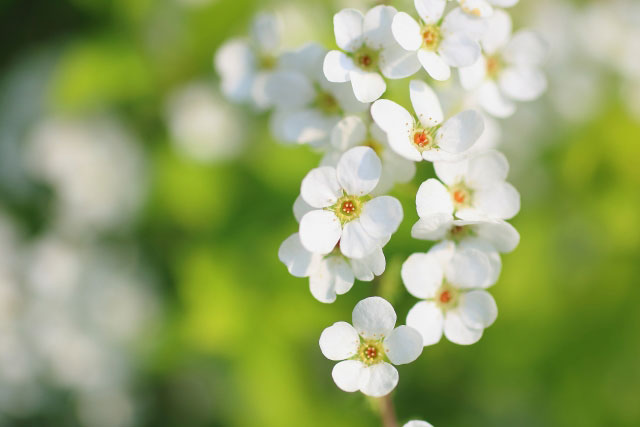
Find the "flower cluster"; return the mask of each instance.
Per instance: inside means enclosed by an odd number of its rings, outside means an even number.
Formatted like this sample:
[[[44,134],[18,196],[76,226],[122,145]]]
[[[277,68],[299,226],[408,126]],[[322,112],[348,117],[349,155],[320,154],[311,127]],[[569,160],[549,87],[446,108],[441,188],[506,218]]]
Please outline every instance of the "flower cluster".
[[[398,183],[411,182],[418,162],[432,162],[436,178],[427,179],[417,189],[416,206],[419,218],[411,231],[413,238],[438,242],[426,252],[411,254],[402,266],[401,276],[407,291],[419,300],[407,315],[406,324],[395,329],[396,314],[390,302],[375,296],[360,301],[353,310],[353,326],[341,321],[323,330],[319,347],[327,358],[338,361],[332,373],[338,387],[349,392],[359,391],[371,396],[386,396],[398,384],[398,371],[392,365],[410,363],[420,355],[423,347],[437,343],[443,335],[456,344],[474,344],[497,317],[497,304],[486,289],[497,282],[501,267],[500,254],[514,250],[519,242],[519,234],[508,222],[520,209],[520,193],[506,181],[509,167],[506,157],[485,144],[497,127],[481,111],[499,118],[514,114],[517,101],[532,101],[546,89],[546,79],[540,68],[546,54],[546,43],[533,31],[512,32],[511,18],[503,8],[513,6],[518,0],[415,0],[415,11],[401,12],[390,6],[378,5],[363,13],[355,9],[343,9],[332,19],[337,49],[328,51],[313,42],[292,51],[281,52],[276,18],[261,14],[254,23],[253,40],[231,40],[220,48],[215,59],[224,94],[232,101],[246,102],[261,110],[272,110],[270,125],[275,138],[285,143],[307,144],[324,154],[321,163],[304,177],[293,210],[299,225],[298,231],[284,241],[278,255],[293,276],[308,278],[312,296],[327,304],[351,289],[355,280],[370,281],[384,273],[386,263],[383,249],[404,219],[403,208],[397,199],[386,194]],[[388,80],[409,78],[410,110],[386,97]],[[441,103],[439,95],[425,78],[457,85],[454,73],[457,69],[461,98],[457,103]],[[411,421],[406,425],[429,425],[421,421]]]

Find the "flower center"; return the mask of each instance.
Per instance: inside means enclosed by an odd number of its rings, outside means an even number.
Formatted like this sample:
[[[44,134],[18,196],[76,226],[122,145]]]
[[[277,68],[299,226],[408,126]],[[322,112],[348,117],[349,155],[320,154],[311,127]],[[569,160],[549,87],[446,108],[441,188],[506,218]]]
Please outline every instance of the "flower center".
[[[422,129],[418,129],[414,131],[412,139],[415,146],[420,152],[428,150],[433,148],[433,136],[430,130]]]
[[[362,69],[366,71],[370,71],[376,69],[378,64],[379,56],[379,52],[370,48],[366,46],[364,46],[354,53],[354,61],[357,66]]]
[[[459,242],[466,237],[472,235],[472,229],[468,226],[463,226],[455,225],[448,231],[448,239]]]
[[[274,69],[277,63],[277,59],[273,56],[271,55],[263,54],[258,57],[258,65],[260,69],[266,70],[270,70]]]
[[[472,191],[463,183],[459,183],[450,188],[450,192],[455,209],[459,209],[471,205]]]
[[[439,290],[436,295],[436,303],[440,308],[444,310],[454,308],[458,304],[459,291],[449,284],[445,282]]]
[[[338,102],[334,96],[330,92],[319,91],[315,101],[315,105],[319,110],[328,115],[340,114],[340,106]]]
[[[422,31],[423,47],[431,51],[435,51],[439,46],[441,39],[441,33],[440,28],[436,25],[427,25]]]
[[[367,340],[362,342],[358,352],[359,359],[366,365],[371,365],[376,364],[382,361],[385,355],[385,352],[382,343],[379,341],[375,341]]]
[[[494,56],[487,57],[486,62],[486,70],[488,78],[495,79],[499,74],[502,68],[502,62],[499,57],[494,55]]]
[[[332,210],[341,222],[343,225],[359,217],[364,205],[370,198],[370,196],[359,197],[347,195],[346,194],[338,200],[335,205],[326,209]]]

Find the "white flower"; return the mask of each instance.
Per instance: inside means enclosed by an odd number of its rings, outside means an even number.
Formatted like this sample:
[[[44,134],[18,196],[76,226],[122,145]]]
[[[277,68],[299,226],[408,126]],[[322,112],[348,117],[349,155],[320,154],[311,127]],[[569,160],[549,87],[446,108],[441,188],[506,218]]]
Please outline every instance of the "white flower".
[[[408,313],[407,324],[420,332],[425,346],[437,343],[441,338],[443,332],[449,341],[464,345],[475,343],[481,338],[483,330],[494,322],[497,316],[497,306],[492,296],[483,289],[492,285],[498,277],[500,265],[484,251],[472,246],[457,246],[451,242],[443,242],[433,247],[428,253],[417,253],[410,256],[403,265],[401,273],[403,281],[408,291],[414,296],[424,300],[417,303]]]
[[[341,389],[348,392],[360,391],[368,396],[379,397],[387,395],[396,387],[399,377],[398,372],[393,365],[406,364],[416,360],[422,352],[422,339],[416,330],[407,326],[400,326],[394,329],[397,317],[392,305],[381,297],[369,297],[356,304],[352,314],[353,326],[345,322],[338,322],[323,331],[319,341],[322,352],[329,360],[340,361],[333,369],[332,376],[337,386]]]
[[[360,113],[366,111],[370,105],[358,101],[347,83],[330,83],[321,71],[326,51],[321,45],[310,43],[295,51],[282,53],[279,63],[279,70],[275,71],[267,81],[265,88],[268,97],[273,100],[276,110],[271,120],[272,131],[277,138],[285,142],[307,143],[317,147],[328,143],[331,130],[345,113]]]
[[[539,97],[547,87],[546,77],[539,67],[543,62],[547,53],[547,45],[536,32],[523,30],[517,33],[511,38],[512,21],[508,14],[503,11],[497,10],[488,20],[490,26],[481,41],[485,55],[478,58],[474,64],[460,69],[460,80],[463,87],[468,90],[475,90],[477,101],[487,112],[494,116],[503,118],[512,115],[515,111],[514,101],[530,101]]]
[[[435,179],[429,179],[422,183],[416,197],[417,209],[421,218],[427,218],[434,214],[441,214],[454,215],[460,219],[468,220],[491,219],[509,219],[516,215],[520,208],[520,196],[516,189],[510,184],[505,181],[508,171],[508,163],[505,156],[495,150],[491,150],[466,159],[452,162],[438,162],[434,164],[436,174],[442,182]]]
[[[364,120],[357,116],[347,116],[334,127],[331,133],[331,144],[330,149],[323,158],[322,165],[335,166],[343,152],[355,146],[367,146],[373,149],[382,161],[381,179],[375,189],[373,194],[383,194],[391,190],[396,182],[405,183],[412,179],[416,171],[415,163],[400,156],[389,147],[386,133],[375,123],[365,124]]]
[[[392,27],[393,36],[400,45],[408,51],[417,52],[417,57],[423,67],[432,78],[442,81],[448,80],[451,74],[450,67],[463,67],[472,65],[479,57],[481,53],[480,45],[477,40],[485,30],[485,21],[464,13],[458,8],[454,9],[441,21],[446,5],[446,0],[415,0],[415,6],[422,21],[419,23],[407,13],[400,12],[394,17]]]
[[[238,155],[244,146],[245,134],[239,115],[227,102],[223,102],[220,98],[206,83],[192,83],[171,94],[167,103],[167,119],[172,141],[180,152],[192,159],[206,163],[230,159]]]
[[[376,124],[387,133],[389,143],[393,150],[405,158],[415,161],[426,160],[431,161],[452,159],[472,146],[480,136],[484,129],[482,117],[478,112],[471,110],[464,111],[452,117],[443,123],[444,117],[440,103],[434,91],[425,83],[419,80],[412,80],[410,84],[410,97],[417,116],[417,120],[403,107],[389,100],[384,99],[376,101],[372,106],[371,113]]]
[[[391,32],[391,24],[397,11],[394,7],[380,5],[371,9],[364,15],[356,9],[344,9],[334,16],[334,31],[337,44],[344,52],[337,50],[332,50],[326,55],[323,67],[325,75],[330,82],[351,82],[356,98],[362,102],[372,102],[380,97],[386,91],[386,84],[384,79],[380,74],[389,79],[401,79],[412,75],[419,70],[420,66],[414,54],[406,51],[396,43]]]
[[[262,13],[257,15],[253,22],[250,41],[238,38],[227,41],[217,51],[214,58],[214,66],[221,79],[221,91],[230,100],[236,102],[246,102],[250,101],[259,109],[265,109],[271,106],[272,101],[265,93],[266,82],[277,65],[281,41],[280,36],[281,31],[279,21],[274,14]]]
[[[345,152],[338,163],[337,167],[324,166],[311,170],[303,180],[301,187],[301,195],[305,202],[315,209],[305,214],[300,221],[299,235],[303,246],[310,252],[325,255],[333,251],[339,243],[339,248],[342,254],[350,258],[362,259],[381,246],[397,229],[403,217],[402,207],[397,199],[389,196],[380,196],[372,199],[369,194],[376,186],[381,176],[381,162],[372,149],[368,147],[356,147]]]
[[[403,425],[403,427],[434,427],[429,423],[424,421],[418,420],[411,420]]]
[[[382,248],[377,248],[370,254],[364,258],[358,260],[345,257],[337,249],[328,255],[313,254],[303,247],[297,232],[285,240],[280,247],[278,254],[279,258],[287,267],[290,273],[296,277],[309,277],[309,287],[312,294],[318,301],[325,303],[331,303],[336,300],[336,296],[344,294],[350,290],[353,285],[355,278],[362,281],[370,281],[384,272],[386,263]]]

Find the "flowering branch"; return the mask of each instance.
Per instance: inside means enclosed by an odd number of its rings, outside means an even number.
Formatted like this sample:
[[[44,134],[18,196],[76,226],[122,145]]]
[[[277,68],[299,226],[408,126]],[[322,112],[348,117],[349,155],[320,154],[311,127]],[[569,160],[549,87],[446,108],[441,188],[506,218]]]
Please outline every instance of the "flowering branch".
[[[382,421],[383,427],[398,427],[397,417],[395,412],[395,408],[390,394],[379,399],[381,419]]]

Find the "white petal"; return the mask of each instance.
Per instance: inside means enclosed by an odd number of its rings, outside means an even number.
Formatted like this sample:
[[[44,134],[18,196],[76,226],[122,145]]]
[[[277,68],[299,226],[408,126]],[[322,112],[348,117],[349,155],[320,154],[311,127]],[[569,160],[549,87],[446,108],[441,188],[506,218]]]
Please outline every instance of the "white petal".
[[[278,252],[279,259],[286,265],[289,272],[296,277],[308,277],[312,271],[316,268],[321,256],[311,253],[302,246],[298,233],[295,233],[287,238],[281,245]]]
[[[330,206],[336,203],[337,199],[342,196],[341,187],[338,182],[336,169],[328,166],[324,166],[318,168],[312,169],[304,178],[301,185],[301,195],[305,202],[311,206],[317,208],[322,208]]]
[[[483,330],[482,328],[478,329],[468,327],[463,321],[458,310],[454,309],[446,312],[444,322],[444,333],[448,340],[454,343],[462,345],[469,345],[478,341],[482,336]]]
[[[406,287],[409,293],[417,298],[427,299],[428,298],[433,298],[441,285],[444,277],[442,268],[438,259],[434,254],[414,253],[402,264],[401,276]]]
[[[455,154],[460,153],[468,149],[476,142],[484,130],[484,122],[482,117],[476,110],[466,110],[448,119],[437,132],[435,140],[436,144],[444,151]]]
[[[410,83],[410,98],[414,109],[422,126],[426,128],[430,128],[442,123],[444,117],[440,103],[436,94],[426,83],[420,80],[412,80]]]
[[[252,22],[251,32],[252,38],[262,52],[271,52],[277,49],[280,43],[281,24],[275,14],[263,12],[258,14]]]
[[[367,202],[363,207],[360,219],[362,226],[368,234],[377,239],[382,239],[394,233],[399,226],[403,218],[403,212],[401,204],[396,198],[389,196],[379,196]]]
[[[434,427],[429,423],[424,421],[418,420],[411,420],[403,425],[403,427]]]
[[[459,2],[462,10],[466,13],[475,16],[485,18],[491,16],[493,13],[493,9],[489,3],[485,0],[460,0]]]
[[[365,281],[371,281],[375,276],[379,276],[384,272],[386,265],[384,254],[381,248],[377,248],[369,255],[361,259],[353,259],[350,261],[354,275],[358,280]]]
[[[475,189],[487,188],[506,179],[509,169],[509,165],[505,156],[501,153],[495,150],[491,150],[479,154],[469,159],[468,164],[467,183]]]
[[[474,193],[474,204],[476,208],[490,218],[501,219],[509,219],[515,216],[520,211],[520,196],[517,190],[509,183],[504,182],[499,184],[495,185],[488,189],[479,190]],[[464,219],[463,214],[459,212],[457,215]]]
[[[477,93],[477,98],[480,104],[485,111],[494,116],[500,118],[506,118],[514,114],[516,108],[514,103],[503,95],[500,91],[496,83],[492,81],[487,81],[481,85]]]
[[[481,50],[479,44],[468,36],[464,34],[457,33],[444,38],[438,50],[438,53],[444,62],[450,66],[457,67],[464,67],[472,65],[480,56]]]
[[[483,290],[477,290],[461,294],[459,304],[459,312],[464,323],[468,326],[475,329],[485,328],[493,324],[497,317],[498,313],[496,302],[492,296],[487,292]]]
[[[509,97],[515,100],[522,101],[530,101],[539,97],[547,89],[547,81],[543,72],[538,69],[529,67],[522,66],[520,67],[511,67],[506,69],[501,72],[498,83],[501,90]]]
[[[337,45],[343,50],[349,52],[353,52],[363,44],[363,29],[364,17],[360,11],[350,8],[346,8],[335,14],[333,20],[335,37]]]
[[[447,185],[451,186],[465,180],[468,172],[468,158],[455,161],[450,161],[434,162],[434,167],[436,175],[439,179]]]
[[[356,67],[352,59],[342,52],[333,49],[326,54],[323,64],[323,72],[328,81],[338,83],[350,81],[350,72],[356,68]]]
[[[449,36],[455,34],[464,34],[477,41],[482,37],[487,30],[487,20],[483,18],[465,13],[462,9],[458,7],[449,12],[445,17],[441,26],[442,33],[446,36]]]
[[[306,214],[300,222],[300,226],[299,230],[301,243],[306,249],[313,253],[322,254],[328,254],[333,250],[341,236],[342,230],[340,222],[333,212],[321,210],[315,210]]]
[[[337,386],[342,390],[348,392],[354,392],[360,390],[361,376],[366,366],[361,362],[356,360],[346,360],[336,364],[332,371],[332,376]]]
[[[340,243],[340,248],[343,255],[350,258],[361,259],[371,254],[376,249],[380,247],[380,239],[370,235],[363,227],[359,219],[355,219],[345,224]]]
[[[445,0],[414,0],[414,4],[418,14],[426,24],[435,24],[442,17],[447,1]]]
[[[377,397],[381,397],[390,393],[397,385],[399,378],[399,374],[394,366],[385,362],[382,362],[365,368],[363,369],[360,380],[360,391],[368,396]]]
[[[475,63],[469,66],[459,68],[459,72],[460,82],[463,88],[467,90],[472,90],[478,88],[484,81],[487,75],[487,64],[484,56],[480,55]]]
[[[348,116],[339,121],[331,132],[331,140],[332,146],[342,151],[346,151],[348,149],[364,142],[367,135],[367,129],[362,119],[357,116]]]
[[[511,64],[522,66],[537,66],[542,64],[546,58],[549,50],[549,47],[545,40],[535,31],[518,31],[513,37],[503,52],[504,60]]]
[[[317,80],[322,77],[321,68],[328,50],[316,42],[311,42],[305,44],[296,50],[286,51],[281,54],[278,63],[279,67],[286,70],[294,70],[304,74],[308,78],[313,81]]]
[[[375,188],[380,178],[382,165],[374,150],[369,147],[359,146],[350,149],[343,154],[336,168],[337,179],[342,188],[350,195],[361,196],[368,194]]]
[[[393,18],[392,30],[394,38],[403,49],[410,51],[418,50],[422,43],[421,29],[419,24],[411,16],[404,12],[400,12]]]
[[[421,66],[415,51],[408,51],[396,44],[394,44],[387,47],[380,53],[379,64],[380,70],[383,76],[390,79],[402,79],[411,76],[420,70]]]
[[[394,16],[397,14],[397,10],[391,6],[378,5],[369,10],[364,17],[364,24],[363,28],[365,41],[366,45],[372,48],[379,49],[393,41],[393,37],[391,29]]]
[[[394,328],[396,321],[396,314],[392,305],[387,301],[380,297],[375,296],[364,299],[357,303],[353,310],[352,317],[353,325],[360,335],[362,337],[366,339],[381,339],[389,334]]]
[[[302,110],[288,111],[282,114],[281,122],[283,139],[287,142],[305,144],[309,144],[313,146],[318,146],[326,144],[329,138],[330,132],[339,120],[339,116],[328,116],[319,110],[315,109],[306,109]]]
[[[325,303],[331,303],[335,301],[337,295],[346,293],[350,290],[354,283],[354,274],[350,266],[342,256],[330,256],[321,260],[315,270],[310,273],[309,280],[309,286],[311,294],[319,301]]]
[[[422,354],[423,344],[422,337],[420,333],[412,327],[403,325],[393,330],[384,340],[386,355],[394,365],[406,364],[414,361]]]
[[[421,218],[413,225],[411,233],[412,237],[416,239],[427,240],[439,240],[444,239],[451,228],[453,224],[453,216],[448,213],[435,213]]]
[[[311,103],[316,95],[316,91],[308,77],[301,73],[296,71],[278,71],[271,74],[266,83],[265,90],[267,96],[270,100],[270,104],[277,108],[292,109],[301,108]]]
[[[459,288],[480,288],[486,283],[491,271],[491,267],[487,255],[482,251],[472,248],[468,248],[458,247],[455,253],[445,268],[445,278],[452,284]]]
[[[436,179],[431,178],[421,184],[416,196],[416,202],[418,215],[422,218],[438,213],[442,213],[451,215],[454,209],[452,200],[448,190],[443,184]]]
[[[356,68],[349,72],[351,82],[355,96],[360,102],[372,102],[378,99],[386,90],[386,83],[380,74],[376,72],[369,72]]]
[[[347,114],[362,113],[366,111],[370,108],[370,104],[358,101],[353,92],[351,84],[347,82],[345,83],[332,83],[327,81],[325,90],[331,93],[337,101],[342,110]]]
[[[395,151],[388,149],[382,153],[382,162],[383,166],[381,179],[378,185],[372,194],[385,194],[389,192],[396,183],[405,183],[410,181],[414,177],[416,170],[415,163],[399,155]]]
[[[320,337],[319,342],[320,347],[323,354],[327,359],[338,361],[350,358],[357,353],[360,343],[360,339],[356,330],[348,322],[336,322],[331,326],[324,329]]]
[[[492,4],[499,7],[506,8],[511,7],[518,3],[519,0],[489,0]]]
[[[214,64],[217,71],[221,78],[221,91],[227,98],[235,102],[241,102],[249,99],[255,70],[255,56],[247,42],[243,40],[233,39],[220,46],[214,57]]]
[[[420,49],[417,55],[419,60],[423,67],[432,78],[439,81],[445,81],[450,78],[451,72],[448,64],[435,52],[429,51],[424,49]]]
[[[443,331],[444,316],[441,309],[432,301],[420,301],[411,308],[407,316],[407,325],[412,327],[418,331],[421,335],[424,346],[432,345],[438,343],[442,337]]]
[[[482,46],[485,52],[490,55],[493,55],[507,45],[511,37],[512,27],[512,21],[510,15],[504,11],[497,9],[488,20],[488,28],[481,39]]]
[[[413,118],[407,110],[393,101],[382,99],[374,102],[371,108],[371,114],[376,124],[384,131],[388,133],[393,130],[401,130],[408,132],[413,126]]]
[[[297,222],[299,222],[305,214],[315,209],[305,202],[300,194],[296,199],[293,206],[293,212]]]
[[[495,222],[483,222],[475,226],[474,230],[478,238],[488,241],[496,250],[503,253],[507,253],[513,251],[518,245],[520,240],[520,236],[516,229],[511,224],[500,220]]]

